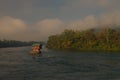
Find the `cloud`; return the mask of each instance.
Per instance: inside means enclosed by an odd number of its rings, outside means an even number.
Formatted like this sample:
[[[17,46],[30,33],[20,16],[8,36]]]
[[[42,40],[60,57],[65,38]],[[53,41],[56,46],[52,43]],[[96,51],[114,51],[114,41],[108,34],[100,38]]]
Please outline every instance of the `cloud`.
[[[0,18],[0,38],[10,39],[15,40],[30,41],[34,40],[32,41],[47,41],[48,37],[52,35],[58,34],[62,32],[66,29],[80,30],[84,30],[94,28],[103,28],[109,26],[116,25],[119,27],[120,25],[120,12],[118,11],[110,13],[105,13],[96,18],[94,15],[90,15],[85,17],[86,18],[81,19],[68,22],[66,22],[57,18],[40,20],[40,21],[37,22],[32,25],[20,19],[15,18],[8,16],[7,16]]]
[[[39,32],[39,34],[42,40],[43,38],[44,40],[47,39],[48,36],[52,35],[57,34],[64,30],[64,22],[58,19],[47,19],[43,20],[39,22],[36,24],[37,28],[36,27],[38,34]]]
[[[89,8],[87,7],[109,7],[110,9],[110,5],[112,7],[116,7],[116,5],[118,5],[120,1],[118,0],[67,0],[66,5],[62,6],[65,8],[66,7],[71,7],[69,8],[74,7],[78,8],[83,7],[83,8],[85,7]]]
[[[0,0],[0,17],[3,16],[8,16],[15,17],[20,19],[25,20],[31,23],[34,23],[39,20],[49,19],[54,18],[52,19],[56,18],[69,21],[72,20],[79,20],[77,19],[83,18],[90,15],[99,15],[105,13],[103,12],[111,11],[111,12],[115,10],[119,10],[120,7],[119,2],[120,4],[120,0],[58,0],[60,1],[52,0],[48,1],[42,0],[11,0]]]
[[[88,15],[85,19],[72,22],[68,25],[70,29],[77,30],[83,30],[97,27],[98,25],[97,21],[94,16],[90,15],[89,17]]]
[[[18,19],[15,19],[11,17],[7,16],[6,16],[0,19],[0,32],[5,31],[3,33],[9,34],[13,34],[17,32],[19,32],[25,29],[26,28],[26,24],[22,21]]]
[[[22,31],[23,33],[26,29],[27,28],[26,25],[22,20],[13,18],[8,16],[4,16],[6,17],[2,17],[0,20],[0,37],[7,39],[10,39],[8,38],[12,39],[13,38],[14,39],[18,37],[18,34],[21,34]]]
[[[114,11],[116,12],[109,13],[105,13],[102,15],[100,17],[99,21],[102,26],[107,25],[120,25],[120,11]]]
[[[85,18],[81,20],[73,21],[75,22],[70,22],[68,25],[70,29],[77,30],[84,30],[94,28],[100,28],[109,27],[116,28],[116,26],[120,26],[120,12],[118,11],[114,11],[116,12],[109,13],[105,13],[101,15],[97,18],[94,18],[96,17],[92,15],[88,16]]]
[[[74,19],[83,18],[90,15],[96,15],[94,16],[98,15],[97,16],[105,13],[109,11],[109,12],[120,11],[120,4],[119,6],[120,0],[67,0],[66,4],[62,6],[61,7],[60,13],[64,15],[62,16],[66,16],[68,19],[70,17],[72,19],[76,18]]]
[[[96,6],[103,7],[109,7],[114,5],[114,1],[112,0],[95,0],[95,2]]]
[[[34,40],[35,41],[44,40],[46,41],[48,36],[52,35],[57,34],[64,30],[64,25],[63,27],[64,23],[61,20],[57,19],[48,19],[42,20],[32,25],[30,25],[24,21],[23,20],[14,18],[9,16],[5,16],[5,17],[0,18],[0,40],[1,38],[3,39],[18,40],[26,41],[30,41]]]

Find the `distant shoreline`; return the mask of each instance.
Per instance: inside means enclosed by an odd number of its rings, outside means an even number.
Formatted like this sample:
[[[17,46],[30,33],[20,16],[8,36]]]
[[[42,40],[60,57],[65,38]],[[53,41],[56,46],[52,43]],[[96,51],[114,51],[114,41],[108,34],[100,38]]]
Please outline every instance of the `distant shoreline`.
[[[18,47],[29,46],[33,44],[34,42],[33,41],[29,42],[20,41],[12,40],[0,40],[0,48],[15,47]]]
[[[30,47],[28,46],[11,46],[7,47],[0,47],[0,49],[5,48],[13,48],[24,47]]]

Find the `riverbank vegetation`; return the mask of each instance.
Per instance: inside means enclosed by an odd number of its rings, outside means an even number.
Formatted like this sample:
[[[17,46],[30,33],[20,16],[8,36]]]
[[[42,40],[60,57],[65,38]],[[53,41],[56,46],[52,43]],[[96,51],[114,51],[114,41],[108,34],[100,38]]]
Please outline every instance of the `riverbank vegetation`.
[[[34,41],[26,42],[13,40],[0,40],[0,48],[11,47],[18,47],[27,46],[31,46],[32,44],[33,42],[34,44]]]
[[[120,29],[105,28],[103,29],[91,29],[83,31],[66,30],[60,34],[53,35],[49,36],[49,38],[46,46],[48,47],[46,48],[55,49],[66,49],[79,50],[90,51],[88,50],[93,51],[120,51]]]

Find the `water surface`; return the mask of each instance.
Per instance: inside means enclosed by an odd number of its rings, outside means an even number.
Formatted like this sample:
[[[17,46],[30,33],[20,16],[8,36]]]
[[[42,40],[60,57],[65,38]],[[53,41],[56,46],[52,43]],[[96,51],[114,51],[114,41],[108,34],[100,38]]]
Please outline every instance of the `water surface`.
[[[43,48],[42,52],[42,56],[36,57],[38,56],[34,56],[34,57],[28,54],[28,53],[31,49],[31,47],[18,47],[16,48],[1,48],[0,51],[0,80],[120,80],[120,56],[119,52],[84,52],[66,51],[54,51]]]

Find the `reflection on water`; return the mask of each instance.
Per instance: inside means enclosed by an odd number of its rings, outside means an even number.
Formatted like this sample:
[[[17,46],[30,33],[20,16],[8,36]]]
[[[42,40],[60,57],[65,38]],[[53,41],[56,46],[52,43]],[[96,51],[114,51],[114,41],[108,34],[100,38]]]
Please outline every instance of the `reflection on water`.
[[[120,76],[119,78],[120,72],[120,54],[118,53],[105,53],[98,52],[100,53],[86,52],[79,52],[57,51],[53,51],[45,49],[42,50],[42,56],[34,56],[34,57],[28,54],[28,53],[31,48],[29,47],[20,47],[16,48],[1,48],[0,51],[0,80],[120,80]]]

